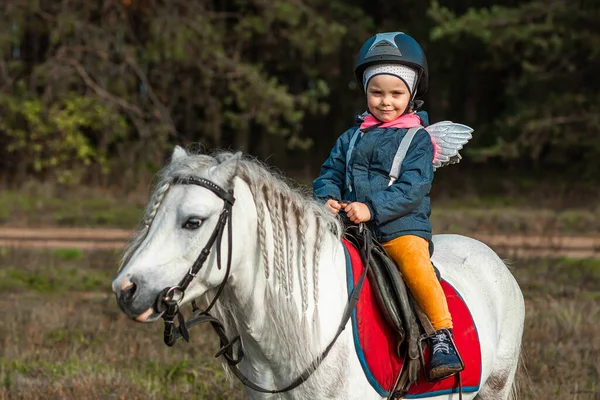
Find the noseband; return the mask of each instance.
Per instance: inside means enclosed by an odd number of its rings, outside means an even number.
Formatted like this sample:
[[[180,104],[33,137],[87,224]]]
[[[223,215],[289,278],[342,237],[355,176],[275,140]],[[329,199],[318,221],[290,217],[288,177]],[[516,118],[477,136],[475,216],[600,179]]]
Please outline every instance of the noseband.
[[[209,313],[221,294],[230,274],[232,253],[232,225],[231,218],[233,205],[235,201],[232,190],[228,192],[210,180],[194,177],[176,177],[172,183],[202,186],[211,191],[225,202],[217,224],[203,249],[184,277],[178,285],[163,289],[157,297],[155,307],[158,312],[163,312],[162,317],[165,323],[164,336],[164,341],[167,346],[173,346],[180,337],[189,342],[189,328],[200,323],[209,322],[219,337],[221,346],[215,357],[223,356],[234,375],[246,386],[258,392],[274,394],[290,391],[305,382],[318,367],[328,354],[347,324],[356,305],[366,276],[369,269],[370,240],[364,240],[365,246],[358,249],[366,266],[351,294],[348,302],[344,310],[341,322],[333,339],[319,357],[314,360],[294,381],[284,388],[271,390],[259,386],[251,381],[239,370],[238,366],[243,356],[243,350],[240,342],[236,358],[233,353],[233,345],[241,339],[237,336],[230,340],[226,335],[224,325]],[[183,298],[186,289],[201,269],[209,256],[211,248],[216,242],[217,254],[217,266],[221,270],[221,241],[225,226],[227,224],[228,238],[227,263],[225,275],[217,290],[216,295],[205,310],[200,310],[192,300],[193,316],[186,322],[178,307]],[[370,235],[370,231],[362,226],[360,230],[361,234]],[[173,321],[178,318],[178,325]]]

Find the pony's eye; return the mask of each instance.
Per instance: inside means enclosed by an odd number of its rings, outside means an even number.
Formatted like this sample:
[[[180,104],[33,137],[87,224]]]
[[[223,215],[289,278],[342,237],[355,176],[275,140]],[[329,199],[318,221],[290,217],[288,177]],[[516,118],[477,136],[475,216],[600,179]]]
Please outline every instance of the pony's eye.
[[[200,218],[196,217],[190,217],[182,226],[183,229],[192,230],[198,229],[200,226],[202,221]]]

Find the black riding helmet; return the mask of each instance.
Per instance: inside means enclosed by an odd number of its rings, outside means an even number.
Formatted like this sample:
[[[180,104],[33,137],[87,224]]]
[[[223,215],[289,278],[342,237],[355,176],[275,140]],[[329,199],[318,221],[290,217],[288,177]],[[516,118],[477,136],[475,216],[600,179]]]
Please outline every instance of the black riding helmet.
[[[401,32],[390,32],[386,33],[379,33],[367,40],[363,45],[358,54],[355,67],[355,75],[359,85],[364,92],[366,88],[363,87],[363,76],[365,69],[369,66],[374,64],[391,63],[402,64],[417,70],[418,76],[417,90],[413,96],[421,97],[427,92],[428,86],[428,69],[426,57],[422,49],[415,39],[408,35]]]

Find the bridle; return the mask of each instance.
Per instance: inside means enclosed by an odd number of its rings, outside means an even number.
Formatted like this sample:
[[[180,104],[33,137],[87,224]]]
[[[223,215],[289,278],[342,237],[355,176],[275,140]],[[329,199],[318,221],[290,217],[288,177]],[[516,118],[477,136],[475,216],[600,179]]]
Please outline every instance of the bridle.
[[[281,389],[265,389],[252,382],[239,370],[238,365],[244,357],[239,335],[230,340],[227,336],[223,324],[209,313],[222,293],[230,274],[232,254],[232,208],[235,201],[233,190],[227,191],[211,181],[203,178],[193,177],[177,177],[173,179],[174,184],[196,185],[206,188],[223,200],[224,204],[216,226],[203,249],[184,277],[178,285],[163,289],[158,296],[155,303],[156,311],[161,312],[165,324],[164,333],[164,341],[167,346],[172,347],[180,337],[189,342],[189,328],[200,323],[209,322],[219,337],[220,343],[220,348],[215,357],[223,356],[233,374],[246,386],[258,392],[274,394],[290,391],[305,382],[318,367],[328,354],[341,334],[350,318],[358,300],[363,284],[369,268],[369,260],[371,240],[364,240],[365,246],[359,249],[362,258],[365,263],[365,268],[354,288],[345,309],[338,329],[333,339],[323,352],[292,383]],[[204,265],[210,254],[211,249],[216,241],[217,261],[217,268],[221,270],[221,243],[224,230],[226,225],[228,238],[227,263],[225,275],[213,299],[205,310],[200,310],[193,299],[193,315],[186,321],[179,308],[179,304],[182,300],[188,286]],[[236,358],[233,353],[233,347],[236,342],[240,342]],[[369,229],[364,228],[362,234],[370,235]],[[174,321],[176,317],[178,321],[178,326]]]
[[[165,323],[164,336],[164,341],[167,346],[173,346],[181,336],[189,343],[189,333],[187,328],[193,324],[186,324],[184,318],[179,309],[179,304],[183,298],[186,289],[204,265],[210,254],[210,251],[216,240],[217,256],[217,264],[219,271],[221,267],[221,244],[223,232],[226,224],[228,228],[228,255],[226,273],[213,299],[207,308],[201,312],[193,301],[193,306],[195,314],[194,319],[200,318],[195,324],[202,322],[209,322],[212,317],[209,312],[215,304],[227,282],[231,270],[232,236],[232,225],[230,220],[234,202],[233,191],[229,192],[223,189],[212,181],[203,178],[191,177],[177,177],[173,180],[174,184],[189,184],[200,186],[210,190],[225,202],[217,224],[203,249],[184,277],[177,286],[164,288],[158,296],[155,305],[156,311],[164,311],[162,317]],[[178,318],[179,325],[175,327],[174,318]]]

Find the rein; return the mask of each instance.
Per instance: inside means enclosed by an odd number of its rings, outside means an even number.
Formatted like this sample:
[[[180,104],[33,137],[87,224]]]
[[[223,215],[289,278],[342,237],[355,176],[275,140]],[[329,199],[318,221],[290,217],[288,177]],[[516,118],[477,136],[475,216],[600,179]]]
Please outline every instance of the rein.
[[[166,288],[158,295],[155,306],[158,312],[164,311],[162,317],[165,323],[164,336],[164,343],[170,347],[174,345],[178,339],[182,338],[188,343],[190,339],[189,328],[200,323],[209,322],[220,339],[220,348],[214,357],[224,356],[230,370],[243,384],[251,389],[262,393],[275,394],[290,391],[304,383],[320,365],[330,351],[345,328],[355,308],[365,279],[369,268],[369,257],[371,250],[370,232],[362,223],[358,232],[366,236],[359,251],[365,264],[365,268],[355,286],[345,307],[339,327],[333,339],[321,354],[292,383],[281,389],[265,389],[252,382],[239,370],[238,365],[243,357],[243,348],[239,343],[237,358],[233,355],[233,346],[236,342],[240,342],[240,336],[236,336],[231,340],[227,337],[223,324],[209,313],[221,294],[226,284],[230,274],[232,253],[232,225],[231,216],[234,202],[233,191],[228,192],[208,179],[189,177],[179,177],[174,179],[174,184],[191,184],[203,187],[210,190],[225,202],[218,223],[200,254],[180,283],[176,286]],[[215,296],[205,310],[200,310],[193,299],[192,304],[194,313],[186,322],[179,308],[179,304],[182,300],[188,286],[201,269],[209,256],[211,248],[216,242],[217,252],[217,266],[221,270],[221,241],[226,224],[227,226],[228,238],[227,263],[226,272]],[[176,317],[178,321],[178,326],[174,321]]]

